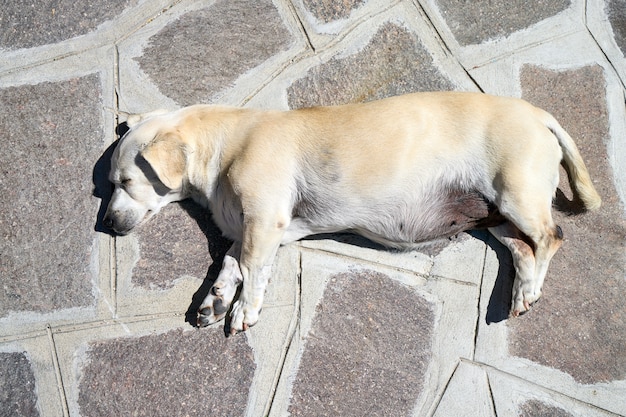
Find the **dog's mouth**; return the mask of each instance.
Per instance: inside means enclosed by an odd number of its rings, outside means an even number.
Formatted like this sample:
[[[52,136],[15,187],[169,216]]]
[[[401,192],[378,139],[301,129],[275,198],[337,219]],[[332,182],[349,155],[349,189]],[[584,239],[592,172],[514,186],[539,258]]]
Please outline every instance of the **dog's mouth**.
[[[142,226],[145,223],[153,216],[156,212],[150,209],[148,209],[146,213],[140,221],[133,225],[127,228],[119,228],[114,225],[110,228],[116,235],[121,236],[125,236],[129,234],[138,227]]]

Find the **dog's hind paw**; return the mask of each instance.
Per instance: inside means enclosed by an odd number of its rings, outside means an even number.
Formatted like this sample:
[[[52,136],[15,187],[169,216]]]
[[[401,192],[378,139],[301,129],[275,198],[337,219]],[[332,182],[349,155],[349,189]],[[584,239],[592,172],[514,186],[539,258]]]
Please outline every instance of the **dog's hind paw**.
[[[525,293],[521,288],[516,292],[514,287],[514,292],[511,307],[510,316],[517,317],[522,315],[529,311],[531,307],[539,300],[541,296],[541,292],[540,290],[529,293]]]

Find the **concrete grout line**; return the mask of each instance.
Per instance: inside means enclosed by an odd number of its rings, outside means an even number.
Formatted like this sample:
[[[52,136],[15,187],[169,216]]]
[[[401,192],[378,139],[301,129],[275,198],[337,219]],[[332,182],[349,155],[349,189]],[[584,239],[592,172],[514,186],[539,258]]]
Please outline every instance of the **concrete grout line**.
[[[288,328],[286,341],[283,347],[280,361],[275,374],[270,393],[270,397],[264,409],[263,416],[269,416],[276,397],[277,389],[281,381],[284,377],[283,372],[285,370],[286,360],[295,338],[298,333],[297,330],[299,327],[300,319],[302,315],[301,307],[302,287],[301,283],[303,267],[302,266],[302,255],[301,251],[298,251],[298,266],[296,290],[294,296],[294,306],[290,323]]]
[[[300,249],[306,251],[310,251],[314,253],[325,253],[345,260],[349,260],[374,267],[382,266],[398,272],[409,274],[428,281],[435,281],[437,280],[451,282],[459,285],[470,286],[476,286],[476,284],[474,283],[431,273],[434,262],[432,262],[430,270],[424,273],[418,272],[414,270],[392,265],[371,261],[361,258],[338,253],[320,248],[310,248],[312,247],[301,246]]]
[[[482,299],[482,295],[484,279],[488,253],[488,246],[485,242],[482,263],[481,273],[480,277],[480,281],[478,285],[478,298],[476,318],[475,326],[474,331],[474,336],[472,354],[472,359],[475,359],[476,351],[476,346],[479,332],[480,322],[482,307],[481,303]]]
[[[164,7],[153,15],[140,24],[136,25],[134,28],[123,34],[119,38],[115,38],[114,44],[116,45],[120,42],[125,40],[161,16],[166,13],[177,5],[183,1],[181,0],[175,0],[168,5]]]
[[[51,325],[47,323],[46,328],[48,339],[50,346],[51,353],[57,384],[57,386],[61,400],[63,411],[64,417],[69,417],[69,409],[61,372],[60,369],[56,347],[52,330]]]
[[[298,26],[304,36],[309,47],[313,53],[316,53],[316,49],[312,42],[311,38],[305,27],[301,17],[297,9],[293,3],[293,1],[287,1],[289,11],[291,12],[294,18],[298,24]]]
[[[589,407],[616,417],[624,417],[615,413],[586,401],[579,398],[573,397],[568,394],[567,393],[555,390],[552,386],[542,385],[531,380],[525,379],[515,374],[498,368],[492,365],[479,361],[477,361],[460,358],[460,361],[470,364],[479,366],[485,369],[485,368],[508,377],[545,390],[551,393],[571,399],[573,401],[584,404]]]
[[[110,252],[109,260],[110,258],[110,269],[109,273],[110,279],[110,283],[111,299],[113,318],[118,318],[117,280],[118,272],[117,268],[116,247],[117,241],[115,237],[111,237],[109,246]]]
[[[0,335],[0,343],[12,342],[24,340],[37,338],[45,335],[47,333],[42,330],[37,330],[29,332],[18,333],[10,335]]]
[[[56,326],[54,330],[54,334],[60,334],[69,333],[102,327],[117,325],[125,326],[126,324],[130,324],[154,321],[171,317],[185,317],[185,312],[165,312],[167,313],[144,315],[136,316],[118,317],[110,319],[99,320],[87,322],[78,323],[70,325],[64,325]]]
[[[432,404],[427,413],[427,417],[432,417],[435,413],[441,402],[445,393],[449,386],[459,366],[460,366],[461,360],[457,360],[457,362],[454,368],[446,382],[442,387],[433,400]]]
[[[588,0],[584,0],[584,4],[583,9],[584,9],[583,16],[583,23],[586,30],[594,42],[617,77],[624,89],[626,89],[626,80],[622,79],[616,66],[613,61],[603,48],[592,30],[589,28],[587,20],[587,10]]]
[[[304,246],[300,246],[300,249],[304,251],[309,251],[315,253],[323,253],[332,255],[345,260],[350,260],[369,265],[383,266],[396,271],[415,275],[423,279],[434,278],[445,279],[468,285],[472,285],[471,283],[434,275],[430,275],[434,262],[432,262],[428,271],[423,274],[410,269],[367,260],[362,258],[350,256],[345,254],[337,253],[330,250],[319,248],[313,248]]]
[[[420,0],[412,0],[412,3],[417,10],[419,15],[425,20],[432,30],[436,41],[444,53],[451,59],[456,62],[473,84],[477,87],[480,92],[485,92],[476,79],[472,75],[467,67],[461,63],[457,57],[452,51],[449,45],[445,41],[438,27],[434,23],[431,17],[421,3]]]
[[[240,106],[244,106],[273,81],[281,75],[285,70],[302,61],[309,58],[320,55],[327,51],[332,50],[360,26],[366,23],[373,18],[386,12],[392,8],[400,4],[401,0],[394,0],[391,4],[384,8],[355,20],[351,25],[347,27],[331,40],[320,47],[316,48],[312,41],[296,8],[290,0],[287,7],[292,11],[293,17],[296,21],[305,39],[309,49],[299,53],[290,59],[277,66],[277,67],[264,82],[262,82],[240,102]]]
[[[490,402],[492,409],[494,415],[497,416],[497,411],[494,397],[492,388],[491,381],[487,372],[485,372],[485,374],[487,381],[487,385]]]
[[[525,52],[546,44],[548,44],[569,37],[578,33],[586,31],[586,27],[585,29],[580,28],[563,32],[555,36],[550,36],[524,45],[518,48],[512,49],[492,57],[485,61],[477,62],[469,71],[481,68],[499,61],[501,61],[515,55],[519,55]]]
[[[111,236],[109,239],[110,244],[109,249],[110,250],[109,257],[110,262],[109,273],[112,308],[113,310],[113,317],[117,319],[118,313],[117,280],[118,279],[117,260],[117,240],[115,236]],[[120,86],[119,59],[119,48],[117,43],[115,43],[113,53],[113,82],[114,88],[113,95],[114,117],[116,126],[119,126],[119,108]]]

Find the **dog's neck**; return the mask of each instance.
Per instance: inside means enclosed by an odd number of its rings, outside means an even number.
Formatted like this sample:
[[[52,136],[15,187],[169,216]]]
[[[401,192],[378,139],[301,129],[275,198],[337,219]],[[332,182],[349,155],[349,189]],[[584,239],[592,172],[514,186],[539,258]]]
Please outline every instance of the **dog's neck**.
[[[188,175],[184,183],[182,191],[184,195],[205,206],[209,206],[210,200],[215,193],[215,188],[220,175],[226,175],[233,162],[239,155],[249,136],[247,132],[256,122],[256,115],[262,111],[230,107],[205,106],[196,124],[187,124],[193,128],[183,134],[191,150],[188,161],[187,171]]]

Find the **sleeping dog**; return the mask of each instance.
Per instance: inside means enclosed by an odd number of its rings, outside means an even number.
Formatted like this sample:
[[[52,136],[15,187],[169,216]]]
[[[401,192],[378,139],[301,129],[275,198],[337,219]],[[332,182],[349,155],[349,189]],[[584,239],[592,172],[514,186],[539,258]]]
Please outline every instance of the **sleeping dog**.
[[[432,239],[451,236],[469,228],[485,227],[511,251],[516,272],[512,295],[511,313],[514,317],[528,310],[539,297],[550,260],[562,243],[562,231],[552,220],[551,205],[559,179],[559,164],[563,161],[576,197],[586,209],[597,209],[601,202],[574,141],[550,114],[521,100],[473,93],[444,92],[411,94],[360,104],[281,111],[269,111],[196,104],[173,112],[156,112],[128,117],[129,130],[113,153],[109,180],[116,186],[103,223],[122,236],[152,217],[168,202],[191,198],[210,209],[217,225],[234,244],[225,257],[222,270],[197,313],[199,327],[222,320],[230,309],[231,332],[243,331],[257,322],[277,247],[313,234],[350,230],[389,247],[404,249]],[[238,285],[243,285],[238,300],[234,300]]]

